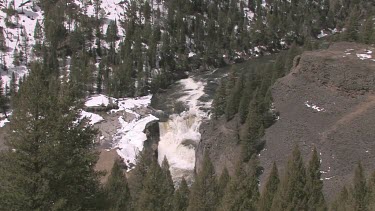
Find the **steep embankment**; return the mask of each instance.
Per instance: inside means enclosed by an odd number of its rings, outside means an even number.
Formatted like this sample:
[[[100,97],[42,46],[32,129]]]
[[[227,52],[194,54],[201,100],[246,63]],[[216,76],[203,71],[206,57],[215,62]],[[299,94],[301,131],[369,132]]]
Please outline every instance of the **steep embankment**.
[[[266,147],[260,156],[261,164],[265,169],[262,180],[268,175],[272,162],[276,161],[281,170],[285,164],[294,144],[299,145],[306,162],[314,146],[316,147],[321,157],[322,178],[324,182],[324,191],[328,199],[332,199],[333,194],[352,178],[355,165],[361,161],[366,170],[375,169],[375,140],[374,120],[375,110],[375,70],[374,47],[351,43],[336,43],[326,50],[310,52],[306,52],[295,59],[295,65],[289,75],[277,81],[272,90],[275,107],[280,113],[280,119],[271,127],[267,129],[265,137]]]

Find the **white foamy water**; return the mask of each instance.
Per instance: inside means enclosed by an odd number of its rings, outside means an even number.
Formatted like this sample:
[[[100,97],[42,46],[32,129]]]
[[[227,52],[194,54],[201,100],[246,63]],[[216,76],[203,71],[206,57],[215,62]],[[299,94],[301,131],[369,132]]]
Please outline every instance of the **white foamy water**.
[[[169,162],[173,180],[191,176],[194,170],[195,164],[195,150],[194,146],[198,144],[201,138],[201,134],[199,132],[199,128],[203,119],[208,117],[207,113],[201,110],[200,108],[210,106],[211,103],[201,103],[198,99],[204,95],[204,83],[200,81],[196,81],[192,78],[188,78],[180,81],[184,88],[183,92],[184,96],[177,100],[183,102],[188,106],[188,110],[178,115],[177,114],[171,115],[168,121],[159,123],[160,129],[160,141],[158,147],[158,155],[159,163],[161,163],[166,155]]]

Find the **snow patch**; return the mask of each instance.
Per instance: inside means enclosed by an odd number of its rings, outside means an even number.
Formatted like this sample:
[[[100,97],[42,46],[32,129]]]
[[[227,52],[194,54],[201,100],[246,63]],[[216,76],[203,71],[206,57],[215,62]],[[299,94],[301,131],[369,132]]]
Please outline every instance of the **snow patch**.
[[[90,120],[89,123],[91,125],[97,124],[98,123],[104,120],[104,118],[97,114],[92,113],[88,112],[82,110],[81,113],[81,119],[86,118]]]
[[[109,97],[108,97],[104,95],[99,95],[97,96],[96,96],[89,98],[89,100],[85,102],[85,106],[88,107],[106,106],[108,106],[110,101]]]
[[[143,145],[145,140],[147,140],[147,137],[144,131],[147,124],[154,121],[159,119],[152,115],[147,116],[139,119],[134,119],[131,123],[124,121],[123,117],[119,117],[119,121],[122,127],[116,132],[115,138],[118,142],[116,146],[117,152],[124,160],[128,167],[134,166],[138,153],[143,150]]]
[[[320,39],[324,37],[328,36],[329,35],[325,33],[324,30],[321,30],[321,33],[317,36],[319,40]]]
[[[357,54],[357,57],[362,60],[371,59],[372,57],[372,55],[364,54]]]
[[[190,58],[195,56],[197,54],[193,52],[189,52],[188,58],[189,57]]]
[[[314,104],[309,102],[310,101],[306,101],[305,104],[308,108],[311,108],[316,111],[321,112],[325,112],[325,109]]]
[[[6,123],[7,123],[11,122],[6,118],[6,119],[0,121],[0,128],[4,127]]]
[[[139,97],[135,98],[128,98],[118,99],[117,102],[119,108],[117,109],[113,109],[109,112],[114,113],[121,111],[126,111],[132,113],[134,112],[130,110],[133,109],[141,107],[146,107],[151,104],[152,95],[148,95],[148,96]]]

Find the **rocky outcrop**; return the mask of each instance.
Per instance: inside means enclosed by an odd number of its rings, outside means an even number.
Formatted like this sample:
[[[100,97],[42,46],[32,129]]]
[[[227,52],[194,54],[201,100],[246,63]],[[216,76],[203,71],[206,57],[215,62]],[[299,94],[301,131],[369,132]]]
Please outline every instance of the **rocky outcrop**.
[[[201,171],[204,157],[204,153],[209,152],[210,157],[213,164],[218,175],[220,175],[225,166],[232,175],[234,174],[236,164],[238,163],[240,158],[239,154],[241,151],[241,147],[239,143],[238,130],[238,119],[236,118],[228,122],[224,118],[213,121],[207,121],[203,122],[200,128],[200,132],[202,136],[201,140],[198,145],[196,149],[196,161],[195,168],[197,172]]]
[[[148,123],[145,128],[144,133],[146,134],[147,138],[147,139],[144,143],[144,147],[146,150],[150,150],[150,152],[154,153],[154,154],[157,159],[158,153],[158,144],[160,140],[160,135],[159,122],[160,121],[156,120]]]
[[[375,72],[374,47],[352,43],[336,43],[326,50],[307,52],[303,53],[300,58],[296,58],[294,67],[289,75],[278,80],[272,89],[274,104],[280,115],[280,119],[265,132],[266,147],[260,156],[261,165],[266,169],[261,179],[262,184],[270,171],[272,162],[276,160],[281,172],[294,145],[298,144],[307,162],[314,146],[316,147],[321,157],[321,168],[325,194],[328,200],[332,199],[333,195],[346,183],[352,179],[355,166],[360,160],[366,169],[375,169],[375,132],[374,128],[375,122]]]

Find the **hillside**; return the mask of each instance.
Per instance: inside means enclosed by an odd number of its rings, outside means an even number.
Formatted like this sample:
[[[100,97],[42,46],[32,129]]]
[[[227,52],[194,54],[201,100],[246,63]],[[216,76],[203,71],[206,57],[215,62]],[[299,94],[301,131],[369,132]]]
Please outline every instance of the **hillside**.
[[[306,162],[314,146],[316,147],[321,157],[321,164],[322,178],[324,182],[324,192],[329,199],[352,179],[355,166],[361,161],[365,169],[371,170],[375,168],[374,160],[375,156],[375,143],[373,139],[375,132],[373,128],[375,122],[375,72],[374,47],[360,44],[342,42],[333,44],[328,50],[308,51],[295,59],[295,65],[290,74],[277,81],[272,90],[275,108],[280,112],[280,119],[266,131],[264,138],[266,145],[260,156],[261,165],[266,169],[262,181],[269,172],[272,162],[276,161],[279,167],[285,166],[289,154],[295,144],[299,145]]]
[[[304,210],[340,211],[345,210],[375,210],[374,132],[375,92],[375,4],[373,0],[127,0],[0,0],[0,210],[77,210],[200,211],[257,210],[261,211]]]

